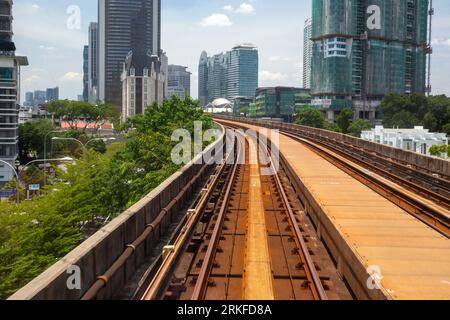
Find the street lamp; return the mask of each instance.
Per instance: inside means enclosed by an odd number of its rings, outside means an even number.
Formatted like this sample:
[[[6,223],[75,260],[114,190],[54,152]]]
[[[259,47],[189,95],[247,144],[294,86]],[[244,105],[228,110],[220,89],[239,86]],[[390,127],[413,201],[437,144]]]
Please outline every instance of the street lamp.
[[[16,177],[17,182],[16,187],[16,202],[18,205],[20,201],[19,186],[20,181],[19,180],[19,173],[18,175],[17,171],[12,165],[5,161],[1,160],[0,159],[0,163],[6,164],[12,170]]]
[[[66,138],[54,137],[53,136],[52,141],[74,141],[78,143],[85,149],[85,145],[79,140],[75,138]]]
[[[69,162],[74,161],[74,159],[70,157],[62,157],[64,158],[48,159],[40,159],[31,161],[25,165],[23,167],[19,172],[19,177],[23,171],[29,166],[34,163],[43,162],[46,164],[46,162]],[[44,166],[44,173],[46,169]]]
[[[47,156],[47,138],[50,134],[55,133],[59,133],[63,132],[59,130],[54,130],[47,133],[44,138],[44,166],[46,169],[47,160],[46,162]],[[44,185],[46,185],[46,175],[44,175]]]
[[[109,137],[111,138],[95,138],[88,141],[84,146],[86,147],[91,143],[97,141],[102,141],[106,143],[106,142],[111,141],[116,141],[117,139],[113,137]]]
[[[84,149],[85,152],[86,150],[88,145],[93,142],[98,141],[104,141],[105,143],[109,141],[113,141],[117,140],[117,139],[113,137],[109,138],[95,138],[90,140],[84,144],[83,143],[83,142],[75,138],[67,138],[53,137],[52,140],[55,141],[74,141],[80,144]]]
[[[19,172],[11,165],[7,162],[0,160],[0,163],[3,163],[10,167],[11,169],[14,173],[16,177],[17,182],[16,193],[16,203],[19,204],[20,202],[19,186],[20,182],[20,176],[21,174],[25,169],[27,167],[33,163],[39,162],[43,162],[45,163],[49,161],[62,161],[60,162],[69,161],[73,161],[73,159],[69,157],[63,157],[65,158],[51,159],[40,159],[31,161],[24,166]]]

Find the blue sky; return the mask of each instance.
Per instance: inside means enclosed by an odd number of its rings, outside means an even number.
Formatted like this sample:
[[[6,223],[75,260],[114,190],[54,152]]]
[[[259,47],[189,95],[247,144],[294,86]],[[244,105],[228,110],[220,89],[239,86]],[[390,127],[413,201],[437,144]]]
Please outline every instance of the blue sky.
[[[169,63],[188,66],[193,73],[192,86],[192,96],[197,97],[197,74],[198,60],[202,49],[212,54],[228,50],[236,44],[246,42],[254,43],[259,48],[260,58],[260,86],[283,85],[301,86],[301,80],[303,27],[305,19],[311,15],[311,0],[162,0],[162,46],[169,56]],[[75,98],[82,92],[82,46],[87,43],[87,29],[90,22],[97,20],[97,0],[17,0],[14,5],[14,38],[18,49],[17,54],[29,56],[30,66],[22,69],[22,98],[25,92],[59,85],[61,98]],[[443,93],[450,95],[450,4],[449,0],[435,0],[436,13],[434,26],[433,87],[434,93]],[[80,28],[67,26],[74,8],[80,8]]]

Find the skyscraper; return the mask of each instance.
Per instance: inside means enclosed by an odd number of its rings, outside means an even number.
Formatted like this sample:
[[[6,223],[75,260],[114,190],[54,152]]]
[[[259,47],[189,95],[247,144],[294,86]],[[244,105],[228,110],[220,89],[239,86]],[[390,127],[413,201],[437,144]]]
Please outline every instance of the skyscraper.
[[[258,86],[259,57],[257,48],[251,44],[242,44],[233,48],[230,55],[230,65],[228,73],[228,86],[227,99],[232,100],[238,96],[250,97],[255,96],[256,90]]]
[[[117,107],[122,106],[122,90],[121,75],[123,71],[123,65],[130,52],[134,52],[134,62],[137,56],[148,61],[147,56],[160,58],[161,54],[161,0],[99,0],[99,15],[98,19],[99,41],[99,67],[98,87],[99,99],[111,103]]]
[[[198,92],[199,102],[201,106],[206,106],[208,102],[208,88],[207,90],[208,82],[208,57],[207,52],[203,51],[200,58],[199,65],[198,78],[199,76],[198,83]]]
[[[89,96],[89,46],[84,46],[83,53],[83,100],[84,102],[88,102]]]
[[[46,98],[47,102],[59,100],[59,87],[54,87],[56,88],[47,88],[46,91]]]
[[[384,95],[391,92],[406,94],[425,92],[425,82],[427,39],[428,0],[413,0],[403,1],[381,0],[374,1],[362,0],[355,1],[347,0],[313,0],[313,19],[312,38],[314,42],[312,68],[312,93],[315,98],[313,103],[325,112],[329,121],[334,121],[342,108],[354,107],[356,117],[376,121],[380,116],[377,110]]]
[[[88,65],[88,95],[90,103],[95,103],[98,99],[98,23],[92,22],[89,26],[89,42]]]
[[[256,47],[250,44],[243,44],[235,47],[229,52],[218,54],[208,58],[207,52],[202,52],[199,64],[199,94],[200,104],[204,106],[216,99],[221,98],[225,98],[232,100],[238,97],[254,97],[258,84],[258,74],[259,62],[258,51]]]
[[[26,92],[25,97],[25,105],[28,106],[34,106],[34,93],[32,92]]]
[[[187,67],[183,66],[173,65],[169,65],[168,70],[167,87],[168,85],[168,98],[174,95],[179,97],[179,98],[183,99],[190,96],[191,77],[191,73],[187,71]]]
[[[12,38],[13,34],[12,25],[13,18],[12,11],[12,0],[0,0],[0,9],[1,13],[0,18],[0,116],[0,160],[7,162],[9,166],[4,163],[0,163],[0,186],[9,181],[14,177],[14,173],[10,166],[15,166],[15,162],[18,156],[19,124],[20,82],[20,67],[28,65],[28,61],[26,57],[20,57],[15,55],[16,48]]]
[[[312,33],[312,20],[308,18],[305,22],[303,37],[303,88],[310,89],[311,87],[311,66],[313,47],[313,42],[311,41]]]
[[[45,103],[47,99],[47,92],[42,90],[35,90],[34,93],[34,106],[36,106],[40,105],[45,104]]]
[[[230,66],[230,51],[225,53],[218,54],[208,59],[207,69],[208,73],[207,92],[208,93],[207,98],[208,96],[207,102],[211,102],[216,99],[221,98],[226,98],[228,95],[228,73]]]

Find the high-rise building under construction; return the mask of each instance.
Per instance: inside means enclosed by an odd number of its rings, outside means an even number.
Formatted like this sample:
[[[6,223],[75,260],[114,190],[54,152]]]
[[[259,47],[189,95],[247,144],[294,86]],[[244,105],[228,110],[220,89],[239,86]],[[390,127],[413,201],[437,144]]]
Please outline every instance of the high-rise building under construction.
[[[425,92],[427,43],[428,0],[313,0],[312,40],[314,41],[313,50],[311,87],[315,105],[325,112],[327,120],[333,121],[342,109],[348,107],[355,108],[355,117],[375,121],[381,116],[377,110],[384,95],[391,92],[406,94]]]

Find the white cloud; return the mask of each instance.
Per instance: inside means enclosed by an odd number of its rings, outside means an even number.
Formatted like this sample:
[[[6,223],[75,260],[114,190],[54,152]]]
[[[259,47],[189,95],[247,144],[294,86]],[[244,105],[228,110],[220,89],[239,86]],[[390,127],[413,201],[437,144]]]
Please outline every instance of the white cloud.
[[[38,9],[41,7],[37,4],[33,4],[32,7],[34,9]]]
[[[227,15],[223,14],[211,14],[210,16],[206,17],[201,21],[200,25],[203,27],[225,27],[230,26],[233,24],[232,22]]]
[[[272,73],[274,72],[266,71],[261,71],[259,74],[259,80],[264,81],[282,81],[287,79],[290,77],[286,74],[285,74],[278,72]]]
[[[247,14],[251,14],[255,12],[255,7],[254,9],[253,5],[246,3],[242,3],[237,10],[238,13]]]
[[[50,46],[40,45],[39,48],[43,50],[52,51],[56,50],[56,48],[52,46]]]
[[[432,41],[432,45],[441,45],[450,46],[450,39],[433,39]]]
[[[81,81],[83,79],[83,75],[77,72],[67,72],[62,78],[62,80],[67,81]]]
[[[42,79],[37,75],[31,75],[22,80],[23,84],[24,85],[28,85],[30,86],[38,84]]]
[[[233,12],[234,9],[233,6],[229,5],[227,5],[223,7],[223,10],[229,12]]]
[[[268,59],[271,61],[280,61],[282,59],[281,56],[272,56]]]

